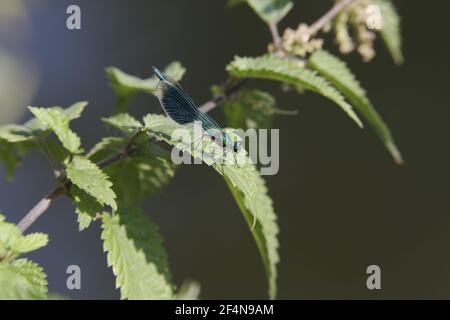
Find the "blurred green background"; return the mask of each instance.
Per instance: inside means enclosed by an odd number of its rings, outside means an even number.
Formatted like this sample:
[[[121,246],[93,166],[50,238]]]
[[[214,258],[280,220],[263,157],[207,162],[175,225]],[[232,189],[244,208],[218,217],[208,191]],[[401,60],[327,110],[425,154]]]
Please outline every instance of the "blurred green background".
[[[345,58],[368,92],[370,98],[391,128],[406,161],[403,167],[395,165],[371,129],[361,131],[332,103],[314,94],[283,93],[277,84],[259,81],[253,84],[270,90],[278,98],[278,107],[300,110],[297,116],[275,118],[275,127],[280,129],[280,173],[266,178],[280,223],[279,299],[347,298],[388,299],[413,298],[450,298],[450,221],[449,208],[450,178],[448,138],[450,132],[447,90],[450,51],[444,23],[448,18],[448,5],[443,1],[400,1],[395,1],[403,19],[404,52],[407,62],[401,67],[395,67],[381,42],[377,42],[377,57],[366,65],[355,53]],[[259,55],[265,51],[271,36],[266,27],[247,6],[226,9],[226,1],[72,0],[0,0],[0,124],[25,121],[30,116],[26,109],[27,104],[38,106],[67,105],[80,100],[88,100],[90,104],[82,119],[74,122],[73,128],[81,135],[87,149],[109,132],[98,119],[111,113],[115,97],[106,80],[104,68],[112,65],[143,78],[150,75],[152,65],[163,66],[174,60],[180,60],[188,70],[182,84],[198,103],[210,99],[210,86],[226,79],[224,67],[236,55]],[[179,286],[187,277],[201,282],[203,299],[234,298],[266,298],[265,274],[254,242],[244,220],[221,178],[210,169],[202,166],[184,166],[166,190],[146,201],[145,211],[160,225],[174,278]],[[79,234],[73,207],[68,199],[61,199],[30,228],[50,235],[50,245],[30,255],[48,272],[49,290],[77,299],[119,299],[111,269],[107,268],[98,223]],[[18,222],[33,205],[53,187],[52,172],[41,154],[31,154],[18,171],[12,183],[0,182],[0,209],[10,221]],[[296,27],[299,22],[312,23],[331,6],[332,0],[299,0],[279,28]],[[131,113],[137,116],[161,111],[156,99],[140,95],[133,103]],[[82,31],[70,31],[65,27],[66,9],[69,4],[78,4],[82,11]],[[369,291],[366,287],[366,267],[372,264],[380,265],[382,272],[382,291]],[[73,264],[80,265],[82,273],[82,290],[69,291],[66,287],[66,267]],[[327,37],[326,48],[336,53],[334,41]],[[221,123],[224,117],[219,109],[212,113]]]

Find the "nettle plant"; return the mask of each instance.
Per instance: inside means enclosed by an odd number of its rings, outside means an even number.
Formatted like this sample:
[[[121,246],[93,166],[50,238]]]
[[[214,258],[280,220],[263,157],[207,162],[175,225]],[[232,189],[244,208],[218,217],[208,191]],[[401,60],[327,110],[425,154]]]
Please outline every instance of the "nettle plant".
[[[112,117],[101,120],[121,134],[104,138],[88,151],[83,149],[79,136],[70,129],[70,122],[80,117],[87,103],[79,102],[65,109],[58,107],[43,108],[33,107],[28,108],[35,117],[21,125],[7,125],[0,128],[0,158],[5,165],[7,177],[11,178],[16,168],[29,150],[39,150],[48,157],[57,183],[55,189],[36,204],[17,226],[5,221],[5,216],[0,214],[0,298],[13,299],[48,299],[46,274],[39,265],[19,255],[41,248],[49,242],[47,235],[40,233],[24,234],[28,227],[62,195],[69,197],[73,202],[78,219],[80,231],[86,229],[95,219],[101,223],[104,249],[107,253],[107,262],[116,276],[116,283],[123,299],[158,299],[197,298],[198,284],[191,283],[178,289],[172,282],[167,258],[158,229],[140,209],[141,201],[161,189],[172,180],[178,167],[171,161],[169,145],[178,145],[171,138],[171,133],[182,126],[164,115],[148,114],[141,122],[128,113],[128,104],[136,94],[143,92],[154,96],[158,81],[157,77],[140,79],[111,66],[105,71],[118,98]],[[379,34],[396,63],[402,62],[399,16],[390,0],[338,0],[327,13],[311,25],[301,24],[295,29],[287,28],[280,36],[278,24],[292,9],[294,2],[285,0],[240,0],[229,4],[246,2],[268,26],[273,40],[265,54],[257,57],[237,57],[226,66],[230,78],[222,85],[214,87],[214,98],[200,107],[201,112],[208,112],[218,106],[223,110],[230,126],[242,128],[267,128],[278,111],[274,97],[267,92],[249,87],[247,80],[256,78],[275,81],[300,93],[305,90],[313,91],[335,102],[359,127],[363,127],[361,117],[373,128],[396,162],[400,165],[403,161],[388,128],[372,105],[356,78],[342,60],[322,49],[323,41],[316,36],[321,32],[333,32],[341,53],[346,54],[356,50],[366,62],[374,57],[374,39]],[[268,279],[268,297],[274,299],[277,293],[278,233],[277,218],[265,183],[256,166],[247,161],[244,165],[218,165],[204,158],[204,162],[222,175],[247,223],[259,250]],[[173,62],[163,72],[179,82],[186,71],[179,62]],[[181,149],[192,154],[189,146]]]

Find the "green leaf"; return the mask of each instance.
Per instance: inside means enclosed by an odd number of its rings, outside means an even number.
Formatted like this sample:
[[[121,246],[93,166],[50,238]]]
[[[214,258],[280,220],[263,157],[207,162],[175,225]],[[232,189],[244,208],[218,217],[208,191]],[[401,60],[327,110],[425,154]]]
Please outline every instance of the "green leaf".
[[[94,162],[99,162],[113,155],[123,151],[127,144],[124,138],[120,137],[106,137],[96,144],[89,152],[87,156]]]
[[[170,299],[174,296],[168,268],[167,256],[163,247],[161,237],[155,225],[147,219],[139,209],[131,207],[121,207],[118,212],[112,216],[107,213],[103,213],[102,226],[103,230],[102,234],[102,238],[104,242],[104,249],[107,253],[108,266],[111,266],[116,277],[116,287],[120,288],[122,299]]]
[[[309,70],[290,60],[272,55],[267,55],[256,58],[246,57],[236,57],[234,61],[226,67],[233,76],[241,78],[246,77],[267,79],[279,81],[296,86],[300,86],[304,88],[315,92],[324,96],[338,104],[360,127],[363,127],[362,123],[349,104],[345,100],[341,93],[337,90],[325,79],[313,71]]]
[[[175,167],[170,158],[170,153],[157,145],[149,144],[147,135],[143,135],[138,147],[128,158],[114,164],[105,169],[105,170],[114,186],[114,190],[118,198],[122,201],[137,201],[147,197],[160,190],[171,181],[175,173]],[[93,148],[89,153],[91,160],[97,162],[120,152],[125,148],[127,142],[122,138],[109,137],[104,139]]]
[[[393,157],[396,162],[400,164],[403,163],[401,155],[393,139],[389,129],[371,103],[367,97],[366,93],[344,62],[327,52],[322,50],[314,53],[309,59],[308,66],[318,72],[340,90],[359,112],[363,115],[373,128]]]
[[[71,153],[59,143],[55,143],[54,141],[50,140],[45,140],[45,145],[46,151],[52,159],[56,160],[57,163],[64,164],[64,166],[67,166],[70,161]]]
[[[170,159],[170,153],[156,145],[151,145],[147,146],[141,146],[138,151],[128,158],[105,169],[114,185],[114,190],[121,201],[128,202],[134,202],[145,198],[160,190],[169,183],[173,177],[175,172],[175,167]]]
[[[232,8],[238,5],[246,3],[246,0],[228,0],[226,6],[228,8]]]
[[[101,213],[102,208],[103,210],[103,205],[92,196],[86,192],[75,185],[72,185],[70,189],[70,196],[72,199],[75,206],[77,215],[77,219],[79,226],[79,231],[86,229],[92,221],[96,219],[97,214]]]
[[[33,134],[27,127],[19,125],[11,124],[12,125],[7,125],[0,127],[0,139],[2,139],[8,142],[13,143],[27,141],[33,138]]]
[[[48,235],[41,233],[32,233],[27,235],[22,236],[12,243],[10,250],[19,254],[30,252],[38,249],[47,245],[48,243]]]
[[[75,185],[95,198],[100,204],[109,206],[116,211],[117,205],[115,200],[116,196],[112,189],[112,183],[109,181],[108,177],[97,165],[87,158],[80,156],[74,156],[73,160],[68,166],[66,171],[68,179]]]
[[[30,108],[30,110],[37,112],[42,119],[33,118],[22,125],[8,125],[0,127],[0,161],[5,163],[7,170],[7,178],[10,179],[15,169],[21,163],[21,158],[25,156],[27,152],[33,149],[43,149],[42,140],[48,134],[50,130],[55,132],[59,139],[63,142],[64,148],[58,144],[51,141],[46,141],[48,151],[52,157],[62,164],[66,164],[71,152],[76,153],[80,153],[80,140],[78,136],[69,129],[69,122],[79,117],[86,106],[88,102],[78,102],[65,109],[58,107],[53,107],[45,109],[41,108]]]
[[[154,94],[159,80],[154,76],[146,79],[142,79],[128,74],[114,67],[110,67],[105,69],[111,85],[117,96],[117,101],[114,114],[117,114],[127,112],[128,104],[135,93],[140,92],[144,92],[150,94]],[[178,62],[173,62],[164,69],[165,73],[178,81],[182,78],[185,72],[185,68]]]
[[[6,176],[7,180],[11,180],[14,172],[17,167],[21,165],[26,154],[31,150],[39,148],[39,144],[35,141],[31,140],[26,141],[22,141],[13,143],[5,141],[0,138],[0,162],[4,162],[6,169]]]
[[[255,129],[264,128],[270,128],[272,125],[272,120],[273,116],[276,112],[276,107],[275,109],[276,102],[274,97],[268,93],[263,91],[252,89],[248,89],[246,90],[242,90],[236,93],[227,99],[226,98],[222,104],[223,108],[229,127],[246,129],[251,128]]]
[[[269,284],[269,296],[272,300],[276,297],[277,291],[276,278],[277,280],[277,265],[279,261],[278,249],[279,245],[277,237],[279,231],[276,220],[276,216],[271,199],[267,194],[267,189],[264,181],[254,165],[247,164],[245,167],[239,168],[229,167],[225,166],[224,173],[225,180],[249,226],[252,227],[255,216],[257,218],[257,222],[252,232],[254,238],[261,255],[267,275]]]
[[[91,217],[90,212],[84,212],[78,209],[79,207],[78,205],[76,211],[78,215],[77,216],[77,220],[79,227],[79,231],[82,231],[86,229],[90,226],[91,222],[95,220],[95,218]]]
[[[138,152],[132,156],[131,160],[136,167],[139,175],[141,197],[143,198],[147,197],[160,190],[170,182],[175,175],[176,167],[171,160],[171,157],[169,152],[156,145],[147,144],[147,148],[140,148]]]
[[[16,143],[20,142],[29,141],[37,137],[41,137],[45,132],[52,129],[43,122],[36,118],[32,118],[23,125],[19,125],[13,124],[2,126],[0,128],[0,139],[4,140],[11,143]],[[79,118],[81,114],[87,105],[87,102],[78,102],[65,109],[60,107],[56,107],[46,108],[46,110],[54,110],[51,112],[59,112],[58,117],[63,118],[63,120],[57,120],[60,122],[67,122],[67,126],[69,121]]]
[[[62,143],[65,148],[72,153],[75,154],[80,152],[81,144],[80,138],[72,131],[70,130],[69,125],[70,120],[65,116],[63,112],[57,109],[51,108],[45,108],[29,107],[30,111],[35,115],[37,119],[45,125],[45,127],[53,131]]]
[[[46,299],[47,287],[46,275],[41,267],[35,263],[26,259],[13,260],[18,254],[30,252],[46,245],[48,241],[47,235],[40,233],[34,233],[24,236],[15,224],[6,222],[4,216],[0,214],[0,300],[9,299]]]
[[[5,258],[15,254],[11,252],[11,248],[14,244],[22,235],[20,231],[17,226],[12,223],[7,223],[9,222],[4,221],[4,216],[0,214],[0,261]]]
[[[79,225],[79,230],[81,231],[87,228],[92,221],[96,219],[97,215],[101,213],[103,206],[97,199],[86,192],[75,186],[71,186],[70,193],[71,197],[76,208],[77,218]],[[103,139],[92,148],[87,155],[91,162],[98,163],[112,156],[122,152],[125,148],[127,143],[124,138],[118,137],[108,137]],[[109,180],[114,186],[115,182],[109,174],[110,173],[110,168],[106,168],[105,171],[109,176]],[[123,162],[121,161],[117,163]],[[115,166],[113,165],[109,167]],[[113,187],[113,191],[115,191]]]
[[[283,19],[289,12],[293,6],[293,2],[289,0],[246,0],[249,5],[257,14],[261,19],[270,24],[273,23],[277,23]]]
[[[30,120],[26,122],[23,126],[27,128],[32,134],[33,136],[29,139],[41,138],[47,135],[50,131],[39,119],[35,118],[31,118]],[[54,108],[49,108],[51,109],[58,110],[60,113],[60,108],[58,107],[52,107]]]
[[[0,262],[0,300],[41,300],[47,298],[47,283],[46,276],[41,267],[37,264],[26,259],[21,259],[10,262]]]
[[[15,170],[19,165],[21,161],[15,152],[14,145],[10,143],[3,141],[0,140],[0,162],[3,162],[5,165],[5,175],[7,180],[12,180],[13,176]]]
[[[138,131],[142,126],[142,124],[137,120],[133,117],[127,113],[121,113],[114,116],[107,118],[103,118],[102,120],[109,125],[122,131],[128,134],[132,134]]]
[[[396,9],[391,0],[371,0],[371,2],[379,7],[381,13],[382,19],[382,26],[379,32],[387,47],[393,59],[396,64],[403,64],[404,58],[402,52],[402,43],[400,21],[400,17],[398,14]]]
[[[28,235],[23,235],[19,229],[15,224],[6,222],[4,216],[0,214],[0,261],[4,259],[6,260],[10,260],[20,254],[30,252],[38,249],[48,244],[48,235],[41,233],[32,233]]]
[[[125,95],[134,93],[139,92],[146,92],[152,95],[155,91],[159,81],[154,75],[146,79],[142,79],[138,77],[130,75],[114,67],[110,67],[106,69],[106,71],[109,78],[112,86],[118,95]],[[163,71],[168,75],[178,81],[184,76],[185,70],[179,62],[173,62]]]
[[[123,203],[136,203],[141,197],[141,189],[138,170],[132,158],[128,158],[114,164],[106,170],[114,186],[113,190],[116,194],[118,199]]]
[[[76,103],[65,109],[59,108],[62,112],[62,113],[69,121],[74,120],[79,118],[84,110],[88,104],[88,102],[86,101],[81,101]]]
[[[207,165],[212,165],[215,170],[223,175],[245,218],[249,225],[256,242],[264,263],[268,278],[269,286],[269,298],[275,298],[276,294],[276,276],[277,278],[276,266],[279,260],[278,251],[278,239],[277,241],[278,228],[276,222],[276,215],[273,208],[271,199],[267,196],[267,189],[264,181],[257,170],[255,166],[251,163],[244,149],[237,154],[230,157],[236,157],[239,165],[232,165],[225,163],[225,165],[217,164],[213,155],[217,150],[224,150],[212,141],[206,141],[202,147],[203,156],[203,160]],[[151,135],[154,135],[172,145],[194,156],[198,157],[198,152],[191,149],[191,144],[184,144],[178,140],[171,138],[175,130],[180,129],[188,130],[191,137],[191,141],[195,141],[192,137],[194,133],[192,128],[188,126],[181,126],[172,120],[164,116],[149,114],[144,119],[145,126]],[[238,139],[230,131],[233,139]],[[212,147],[217,149],[210,151]]]
[[[128,74],[115,67],[108,67],[106,70],[108,76],[111,84],[116,94],[121,95],[126,95],[133,94],[140,91],[146,92],[151,94],[156,90],[157,80],[154,76],[146,79],[142,79]]]

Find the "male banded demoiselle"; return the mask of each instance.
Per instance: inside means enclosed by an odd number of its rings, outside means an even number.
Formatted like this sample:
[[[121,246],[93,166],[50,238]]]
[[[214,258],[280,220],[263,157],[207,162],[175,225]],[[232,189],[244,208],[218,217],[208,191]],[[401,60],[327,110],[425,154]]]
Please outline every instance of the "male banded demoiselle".
[[[179,83],[169,77],[153,66],[154,73],[160,80],[156,94],[165,113],[176,122],[182,125],[197,121],[200,122],[205,135],[221,147],[228,151],[240,152],[242,142],[238,141],[233,142],[229,134],[223,131],[219,125],[209,116],[201,111],[199,109],[192,99],[184,90]]]

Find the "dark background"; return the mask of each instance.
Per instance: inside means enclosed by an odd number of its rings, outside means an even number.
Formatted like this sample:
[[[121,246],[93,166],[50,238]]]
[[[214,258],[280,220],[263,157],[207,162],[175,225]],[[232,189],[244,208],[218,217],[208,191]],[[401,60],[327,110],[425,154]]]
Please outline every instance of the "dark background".
[[[394,65],[382,43],[377,43],[377,57],[367,65],[355,54],[345,58],[368,92],[371,99],[391,128],[406,161],[403,167],[395,165],[371,129],[361,131],[332,103],[314,94],[283,93],[276,84],[261,81],[253,84],[270,90],[278,97],[279,107],[300,110],[296,117],[277,117],[274,126],[281,129],[280,170],[279,175],[267,177],[270,195],[273,199],[280,226],[279,299],[345,298],[450,298],[450,224],[449,205],[450,179],[448,137],[450,133],[448,95],[449,48],[445,22],[449,19],[445,1],[412,1],[400,0],[396,2],[403,19],[404,52],[407,62],[399,68]],[[259,55],[265,51],[271,36],[266,27],[249,8],[243,5],[229,11],[223,1],[192,1],[104,0],[88,1],[24,0],[28,16],[0,21],[0,49],[34,66],[39,76],[39,86],[30,104],[38,106],[69,105],[78,100],[88,100],[90,104],[82,119],[74,122],[72,127],[82,136],[84,147],[90,147],[108,133],[98,119],[111,113],[114,95],[106,80],[104,68],[112,65],[132,74],[144,77],[151,75],[151,65],[163,66],[174,60],[180,60],[188,70],[182,84],[199,103],[210,99],[209,86],[222,82],[226,77],[224,66],[236,55]],[[175,281],[179,285],[187,278],[197,279],[202,285],[202,298],[266,298],[265,274],[254,242],[243,218],[221,178],[208,167],[186,166],[179,170],[171,184],[159,194],[146,201],[146,212],[160,225]],[[77,299],[117,299],[119,295],[102,249],[99,223],[79,234],[73,207],[68,199],[61,198],[29,230],[49,233],[50,245],[29,256],[44,267],[48,277],[50,290]],[[13,183],[0,183],[0,208],[10,221],[18,222],[33,205],[53,187],[52,172],[41,154],[31,154],[18,171]],[[331,1],[300,0],[279,28],[296,27],[299,22],[312,23],[330,7]],[[65,28],[66,9],[69,4],[78,4],[82,11],[82,31],[70,31]],[[149,112],[161,112],[156,99],[140,95],[130,111],[137,117]],[[66,287],[66,267],[72,264],[80,265],[82,272],[82,291],[69,291]],[[366,268],[373,263],[382,268],[382,291],[369,291],[366,287]],[[333,40],[329,38],[325,48],[336,51]],[[24,108],[20,123],[31,116]],[[223,117],[219,109],[212,114],[222,122]],[[0,105],[0,111],[8,111],[9,105]]]

